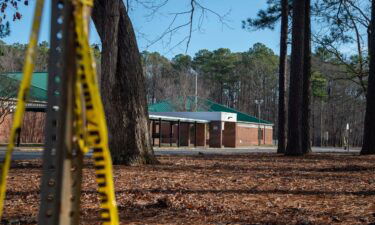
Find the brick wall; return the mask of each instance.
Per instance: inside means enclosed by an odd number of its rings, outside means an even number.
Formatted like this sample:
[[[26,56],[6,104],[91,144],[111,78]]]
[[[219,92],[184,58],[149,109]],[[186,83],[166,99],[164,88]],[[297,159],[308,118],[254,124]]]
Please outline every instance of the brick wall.
[[[273,129],[265,129],[265,144],[268,145],[272,145],[273,143]]]
[[[237,126],[237,130],[236,141],[237,146],[245,146],[258,145],[258,139],[257,128],[253,128],[243,127]]]
[[[41,112],[26,112],[24,117],[23,124],[21,131],[21,143],[43,143],[44,141],[45,114]],[[4,121],[0,126],[0,143],[7,143],[8,141],[11,128],[13,119],[13,114],[9,114],[11,115],[7,115]]]
[[[171,126],[169,122],[162,122],[162,143],[170,143],[171,140],[170,135],[171,130]],[[172,143],[175,143],[176,140],[174,139],[173,134],[173,133],[172,134]],[[173,132],[173,125],[172,126],[172,132]]]
[[[238,123],[236,129],[236,145],[239,146],[249,146],[258,145],[258,126],[255,124],[244,124]],[[264,127],[262,127],[263,137],[261,144],[272,145],[273,140],[272,136],[273,132],[273,128],[268,128],[264,129]]]
[[[218,121],[211,121],[209,125],[209,147],[220,148],[222,147],[222,122]]]
[[[197,124],[197,146],[206,146],[206,124]]]
[[[4,118],[4,122],[1,124],[0,125],[0,143],[7,143],[8,141],[10,131],[12,122],[12,115],[8,115]]]
[[[223,138],[223,146],[226,147],[231,147],[235,148],[236,146],[236,122],[226,122],[224,123]]]
[[[190,124],[186,123],[180,123],[180,142],[181,140],[180,146],[189,146],[190,144],[190,138],[191,140],[190,133]]]
[[[197,126],[196,129],[197,129],[196,132],[197,146],[205,146],[206,134],[206,124],[202,124],[198,123],[196,125]],[[193,122],[191,125],[190,123],[190,144],[191,146],[195,146],[195,125]]]

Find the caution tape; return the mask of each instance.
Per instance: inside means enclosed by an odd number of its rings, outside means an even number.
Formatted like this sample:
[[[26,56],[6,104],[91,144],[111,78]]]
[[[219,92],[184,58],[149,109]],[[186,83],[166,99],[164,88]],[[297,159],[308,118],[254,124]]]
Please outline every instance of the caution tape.
[[[108,135],[103,106],[100,97],[92,51],[89,45],[88,32],[90,14],[93,4],[93,0],[72,0],[74,7],[74,14],[76,46],[77,74],[75,86],[75,103],[74,114],[75,140],[82,152],[86,153],[92,148],[95,167],[96,178],[100,200],[102,225],[115,225],[119,224],[118,213],[115,198],[112,170],[112,162],[110,152],[108,146]],[[19,135],[25,110],[26,102],[30,87],[34,64],[36,46],[38,42],[40,24],[43,8],[44,0],[37,0],[36,5],[31,36],[26,55],[25,63],[23,71],[23,76],[17,98],[17,105],[9,140],[4,161],[1,165],[0,192],[0,219],[2,215],[6,189],[6,180],[17,135]]]
[[[77,83],[75,88],[76,92],[76,114],[85,116],[86,121],[82,121],[83,116],[78,116],[76,122],[77,126],[82,125],[84,127],[76,129],[78,142],[81,149],[85,154],[89,149],[93,149],[93,155],[96,178],[100,200],[101,214],[102,224],[109,225],[115,225],[119,224],[118,214],[115,197],[112,170],[112,162],[110,152],[108,146],[108,135],[104,111],[99,91],[94,60],[92,51],[89,45],[89,30],[88,32],[90,14],[93,1],[85,0],[73,0],[76,44],[76,62],[77,73],[76,81]],[[84,108],[81,108],[83,100]]]
[[[24,67],[23,68],[23,76],[18,93],[17,99],[17,103],[13,121],[13,123],[3,163],[1,163],[0,192],[0,218],[2,217],[4,201],[6,192],[6,181],[11,162],[12,152],[13,152],[17,136],[20,135],[23,117],[24,116],[26,103],[29,92],[34,65],[35,54],[39,36],[40,26],[44,2],[44,0],[37,0],[36,3],[31,34],[26,54]]]

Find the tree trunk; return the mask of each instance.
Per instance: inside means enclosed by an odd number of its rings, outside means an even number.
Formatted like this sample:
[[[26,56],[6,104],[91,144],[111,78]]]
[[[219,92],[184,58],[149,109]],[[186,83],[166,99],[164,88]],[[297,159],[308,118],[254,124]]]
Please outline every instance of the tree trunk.
[[[364,131],[363,144],[361,154],[375,154],[375,0],[372,0],[372,7],[371,22],[369,36],[369,52],[370,58],[368,83],[367,94],[366,111],[364,125]]]
[[[140,54],[137,45],[134,31],[123,1],[119,0],[96,0],[92,16],[97,30],[102,42],[101,73],[101,90],[107,122],[109,134],[109,145],[114,164],[148,163],[152,163],[156,162],[151,143],[148,122],[148,110],[146,97],[145,82],[142,69]]]
[[[312,119],[311,123],[312,129],[311,128],[312,134],[311,132],[311,137],[312,143],[311,141],[312,146],[316,145],[316,123],[315,125],[316,121],[316,114],[315,112],[316,100],[314,96],[312,96],[311,113],[311,119]]]
[[[304,154],[311,152],[311,142],[310,123],[311,111],[310,107],[311,87],[311,27],[310,8],[311,0],[305,0],[305,22],[304,51],[304,55],[303,78],[303,90],[302,113],[302,150]]]
[[[305,0],[301,0],[297,1],[293,1],[293,14],[292,37],[291,67],[290,78],[289,96],[288,111],[288,141],[286,150],[285,154],[298,156],[299,155],[303,155],[302,146],[301,123],[302,125],[302,93],[303,77],[304,43],[305,9]]]
[[[285,108],[286,104],[285,97],[286,85],[287,63],[287,50],[288,28],[288,0],[281,0],[282,7],[281,16],[281,28],[280,47],[280,51],[279,74],[279,93],[278,116],[278,146],[277,153],[285,153],[286,141],[286,112]]]

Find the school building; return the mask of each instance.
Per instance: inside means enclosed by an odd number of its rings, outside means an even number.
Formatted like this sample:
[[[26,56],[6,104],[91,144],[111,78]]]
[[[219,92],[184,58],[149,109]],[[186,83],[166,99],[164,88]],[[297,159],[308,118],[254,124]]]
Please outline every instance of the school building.
[[[273,145],[273,124],[268,121],[262,120],[247,114],[200,97],[196,103],[194,97],[189,97],[184,100],[183,108],[180,100],[177,104],[170,100],[163,101],[149,106],[150,132],[154,146],[165,147],[169,146],[180,147],[211,147],[215,148],[228,147],[243,147],[261,144],[262,145]],[[47,98],[47,73],[41,72],[33,75],[29,98],[30,100],[26,107],[26,112],[19,142],[23,143],[43,143],[44,139],[44,133],[45,113]],[[7,100],[13,108],[6,115],[0,116],[0,143],[6,143],[8,138],[13,116],[16,91],[22,78],[22,73],[10,73],[12,74],[2,75],[0,85],[0,98]],[[4,86],[14,85],[13,89],[14,93],[5,93],[1,90],[9,90]]]
[[[150,124],[150,129],[154,146],[174,146],[211,147],[215,148],[228,147],[243,147],[257,145],[273,145],[273,124],[268,121],[262,120],[244,113],[209,100],[199,98],[195,104],[195,97],[188,97],[181,108],[181,101],[174,103],[169,100],[154,104],[149,106]],[[180,112],[183,107],[186,111]]]

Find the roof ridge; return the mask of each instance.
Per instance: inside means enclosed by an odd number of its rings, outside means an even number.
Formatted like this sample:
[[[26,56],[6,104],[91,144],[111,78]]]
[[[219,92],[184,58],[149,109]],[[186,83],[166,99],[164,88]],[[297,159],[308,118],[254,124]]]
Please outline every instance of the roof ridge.
[[[257,119],[261,121],[261,122],[272,123],[272,122],[266,120],[253,116],[249,115],[249,114],[238,110],[224,105],[219,103],[217,103],[213,101],[208,99],[203,99],[206,101],[212,103],[210,104],[214,104],[225,108],[233,111],[236,113],[240,113],[246,116],[249,116]]]
[[[200,100],[198,100],[198,105],[200,101],[201,103],[199,107],[201,112],[203,110],[210,111],[219,111],[233,113],[239,114],[237,115],[243,118],[244,119],[239,121],[258,123],[272,124],[272,122],[253,116],[249,114],[230,107],[215,102],[211,100],[206,98],[202,98],[198,96],[196,97]],[[157,106],[155,107],[160,107],[161,104],[166,104],[170,105],[170,107],[174,108],[173,104],[172,99],[168,98],[161,101],[157,103],[151,104],[150,103],[151,108]],[[190,100],[188,101],[193,101],[195,97],[196,96],[188,96],[186,97]]]

